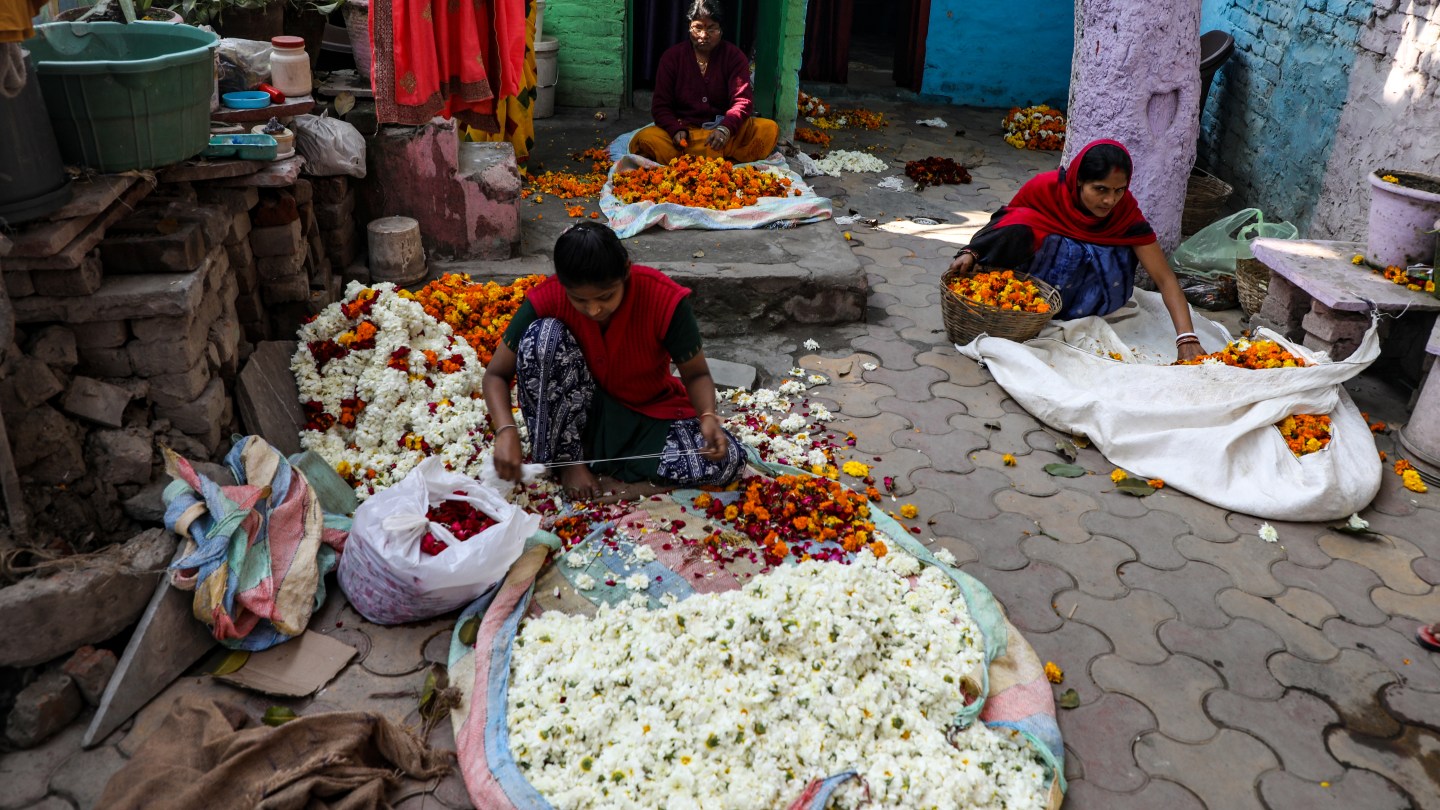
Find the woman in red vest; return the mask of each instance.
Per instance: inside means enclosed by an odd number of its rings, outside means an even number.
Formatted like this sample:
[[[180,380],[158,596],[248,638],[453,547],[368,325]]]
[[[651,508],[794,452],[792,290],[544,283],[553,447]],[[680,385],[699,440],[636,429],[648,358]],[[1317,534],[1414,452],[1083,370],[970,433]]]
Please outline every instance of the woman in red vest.
[[[495,436],[494,465],[501,478],[519,482],[523,454],[518,429],[512,417],[511,384],[516,384],[535,462],[546,463],[599,459],[592,463],[560,467],[561,482],[570,493],[587,497],[598,493],[596,474],[607,474],[624,481],[648,480],[686,486],[729,483],[741,473],[747,460],[742,445],[724,430],[715,411],[715,389],[702,349],[699,327],[687,298],[691,292],[655,269],[633,264],[613,230],[599,223],[581,222],[561,234],[554,251],[555,275],[530,291],[504,335],[485,374],[483,388]],[[678,380],[669,371],[672,360],[681,372]]]

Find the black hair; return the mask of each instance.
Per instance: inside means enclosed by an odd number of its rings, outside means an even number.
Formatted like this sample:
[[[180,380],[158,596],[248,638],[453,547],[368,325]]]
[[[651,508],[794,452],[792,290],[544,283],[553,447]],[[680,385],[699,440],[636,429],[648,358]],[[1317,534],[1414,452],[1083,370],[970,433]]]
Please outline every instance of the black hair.
[[[1106,179],[1113,170],[1119,168],[1129,179],[1133,174],[1133,167],[1129,155],[1121,148],[1112,144],[1101,144],[1092,147],[1087,150],[1075,170],[1077,183],[1081,185]]]
[[[687,5],[685,15],[687,22],[692,23],[703,17],[708,17],[718,25],[723,24],[723,10],[719,0],[694,0]]]
[[[556,275],[564,288],[590,285],[605,286],[626,278],[630,262],[627,251],[613,230],[603,223],[586,221],[575,224],[562,233],[556,243],[553,257]]]

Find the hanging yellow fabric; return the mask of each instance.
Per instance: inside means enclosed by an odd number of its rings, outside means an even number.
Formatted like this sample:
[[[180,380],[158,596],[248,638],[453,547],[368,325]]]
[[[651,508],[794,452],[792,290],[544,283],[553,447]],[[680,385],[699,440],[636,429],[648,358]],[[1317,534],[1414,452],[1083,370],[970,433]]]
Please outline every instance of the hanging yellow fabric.
[[[538,82],[535,49],[536,16],[537,8],[533,0],[526,0],[526,49],[522,74],[516,95],[503,98],[496,105],[496,113],[499,123],[499,132],[492,133],[471,127],[466,129],[466,140],[474,142],[512,142],[518,163],[524,164],[534,143],[534,131],[533,112]]]
[[[0,42],[20,42],[33,36],[32,18],[45,4],[45,0],[0,0]],[[534,59],[533,46],[528,56],[528,63],[532,78],[531,84],[533,87]],[[533,10],[531,16],[531,30],[533,36]]]

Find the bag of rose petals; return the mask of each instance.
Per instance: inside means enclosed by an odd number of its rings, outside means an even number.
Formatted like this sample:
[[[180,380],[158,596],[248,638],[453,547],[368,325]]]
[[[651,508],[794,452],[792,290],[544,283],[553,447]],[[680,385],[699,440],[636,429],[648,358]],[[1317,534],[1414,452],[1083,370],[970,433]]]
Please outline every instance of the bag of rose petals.
[[[388,625],[434,618],[469,603],[501,579],[523,550],[525,539],[537,530],[541,519],[507,502],[492,488],[463,475],[447,471],[439,458],[431,457],[419,464],[399,483],[372,496],[356,510],[350,536],[339,566],[339,583],[351,603],[368,621]]]

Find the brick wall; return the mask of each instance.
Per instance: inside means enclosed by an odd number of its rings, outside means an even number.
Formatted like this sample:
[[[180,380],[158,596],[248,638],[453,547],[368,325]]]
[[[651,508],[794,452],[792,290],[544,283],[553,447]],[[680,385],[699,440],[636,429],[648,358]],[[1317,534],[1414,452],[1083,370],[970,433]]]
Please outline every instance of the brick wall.
[[[620,104],[624,86],[625,66],[625,0],[547,0],[544,27],[545,36],[557,39],[561,43],[557,55],[559,77],[556,89],[556,103],[563,106],[616,106]]]
[[[1198,162],[1235,186],[1234,205],[1259,207],[1271,218],[1293,221],[1304,235],[1320,238],[1364,239],[1369,200],[1364,175],[1381,164],[1423,171],[1440,171],[1440,154],[1434,135],[1440,128],[1440,3],[1409,0],[1205,0],[1202,30],[1224,29],[1236,39],[1236,52],[1217,75],[1204,113]]]

